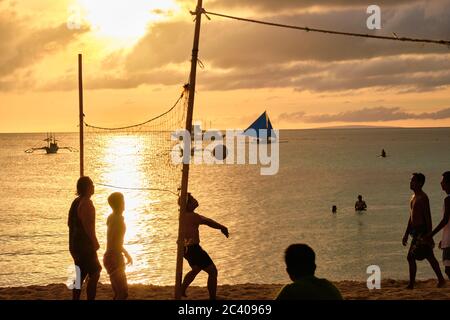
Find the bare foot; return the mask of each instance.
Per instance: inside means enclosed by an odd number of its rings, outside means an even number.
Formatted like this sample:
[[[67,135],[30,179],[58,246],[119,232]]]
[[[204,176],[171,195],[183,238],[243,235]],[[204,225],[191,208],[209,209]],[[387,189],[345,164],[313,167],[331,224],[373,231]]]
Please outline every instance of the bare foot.
[[[437,288],[441,288],[445,287],[446,283],[446,282],[443,278],[443,280],[438,281]]]
[[[407,287],[405,288],[410,290],[414,289],[414,284],[410,283],[409,283]]]

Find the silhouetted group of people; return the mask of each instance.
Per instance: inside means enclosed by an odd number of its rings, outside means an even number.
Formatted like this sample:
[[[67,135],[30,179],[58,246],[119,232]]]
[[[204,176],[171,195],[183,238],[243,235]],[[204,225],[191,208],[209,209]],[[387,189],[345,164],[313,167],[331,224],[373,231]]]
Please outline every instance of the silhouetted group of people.
[[[432,224],[430,204],[427,194],[422,190],[425,183],[425,176],[421,173],[413,173],[410,183],[410,188],[414,193],[410,203],[410,215],[405,233],[402,242],[405,247],[411,235],[412,239],[407,258],[409,265],[409,280],[408,289],[414,289],[416,274],[417,269],[416,260],[427,260],[433,269],[438,279],[437,287],[443,287],[445,284],[445,280],[442,274],[439,263],[436,258],[433,251],[435,244],[433,238],[439,231],[443,230],[442,239],[439,244],[439,248],[443,250],[443,263],[445,268],[445,272],[450,280],[450,226],[449,222],[450,218],[450,170],[442,174],[441,184],[441,188],[447,195],[444,201],[443,217],[439,224],[433,229]]]
[[[357,199],[358,199],[355,203],[355,211],[359,212],[366,211],[367,209],[367,205],[365,201],[363,199],[362,195],[358,195]],[[335,214],[337,213],[337,207],[338,206],[334,205],[332,207],[332,213]]]
[[[79,269],[80,285],[87,279],[87,300],[94,300],[96,296],[96,289],[102,268],[97,255],[100,246],[96,236],[95,220],[96,214],[94,206],[91,197],[95,191],[94,185],[92,181],[89,177],[81,177],[77,183],[77,197],[72,203],[69,213],[68,221],[69,231],[69,249],[75,264]],[[124,197],[121,193],[115,192],[108,197],[108,202],[112,210],[107,220],[107,248],[103,258],[103,263],[109,275],[114,294],[114,299],[120,300],[128,298],[128,287],[125,269],[125,263],[124,256],[127,260],[126,264],[132,264],[133,261],[131,257],[123,246],[124,238],[126,230],[123,214],[125,207]],[[80,300],[81,288],[73,288],[73,300]]]
[[[410,216],[402,242],[405,247],[411,235],[412,239],[407,257],[410,279],[408,288],[414,288],[417,267],[416,260],[428,260],[438,279],[438,287],[444,286],[445,280],[433,251],[434,247],[433,237],[443,229],[442,240],[438,247],[443,250],[443,260],[446,275],[450,278],[450,170],[442,175],[441,188],[447,195],[444,201],[444,212],[442,220],[433,230],[432,226],[430,205],[428,197],[424,191],[425,177],[422,173],[413,173],[410,183],[410,188],[414,193],[410,203]],[[87,279],[87,299],[95,299],[97,285],[102,268],[97,255],[100,246],[96,236],[95,225],[95,208],[91,200],[95,190],[92,180],[88,177],[81,177],[77,183],[77,198],[73,201],[69,211],[68,223],[69,229],[69,248],[75,264],[79,268],[81,284]],[[216,299],[217,281],[217,269],[212,259],[200,245],[199,225],[205,225],[219,230],[228,238],[229,232],[227,227],[195,212],[199,205],[198,201],[189,192],[186,200],[186,211],[181,221],[184,244],[184,257],[192,268],[184,277],[181,287],[182,296],[187,296],[187,289],[201,271],[205,271],[208,275],[207,285],[210,299]],[[343,297],[337,288],[328,280],[315,277],[315,253],[307,244],[292,244],[285,251],[286,270],[293,282],[283,287],[276,298],[280,300],[289,299],[339,300]],[[115,299],[126,299],[129,294],[125,269],[127,264],[132,264],[133,260],[123,246],[126,227],[124,220],[125,200],[121,193],[115,192],[107,198],[112,211],[107,220],[107,246],[102,262],[109,275]],[[355,206],[355,210],[365,210],[367,206],[360,195]],[[73,289],[73,300],[80,299],[81,287]]]
[[[80,178],[77,183],[77,198],[73,201],[69,211],[68,221],[69,231],[69,249],[75,264],[79,269],[80,287],[73,289],[73,300],[79,300],[81,295],[81,286],[87,281],[86,291],[88,300],[94,300],[96,296],[96,290],[102,269],[97,253],[100,247],[96,234],[95,223],[96,212],[91,198],[95,191],[94,185],[91,179],[85,176]],[[187,289],[201,271],[205,271],[208,275],[207,285],[210,299],[216,299],[218,271],[213,261],[206,251],[200,245],[199,225],[205,225],[219,230],[228,238],[229,232],[227,227],[213,220],[194,212],[199,205],[197,200],[188,192],[186,203],[186,211],[181,220],[184,242],[184,256],[192,269],[185,275],[181,287],[182,296],[186,297]],[[338,289],[329,281],[315,277],[315,253],[310,247],[304,244],[293,244],[287,248],[285,255],[286,269],[293,283],[286,286],[278,294],[277,299],[343,299]],[[112,211],[107,220],[107,242],[106,251],[103,258],[103,264],[110,278],[115,300],[128,299],[128,287],[126,273],[126,264],[132,264],[133,260],[123,245],[126,228],[123,215],[125,208],[124,195],[116,191],[107,198]]]
[[[96,290],[102,267],[99,261],[97,253],[100,247],[96,234],[95,223],[96,212],[91,198],[95,191],[94,184],[89,177],[84,176],[77,181],[77,198],[73,201],[69,211],[68,221],[69,231],[69,249],[75,264],[79,269],[80,282],[81,286],[87,279],[87,300],[94,300],[96,296]],[[186,212],[182,217],[182,223],[184,239],[184,257],[188,262],[192,270],[186,274],[182,284],[182,294],[186,297],[186,290],[200,271],[208,272],[208,287],[210,299],[216,299],[217,281],[217,268],[208,254],[200,245],[199,226],[204,225],[220,230],[228,238],[228,228],[213,220],[193,212],[198,206],[198,201],[189,193],[186,204]],[[103,258],[103,264],[110,278],[115,300],[123,300],[128,298],[128,287],[125,269],[127,264],[132,264],[133,260],[123,245],[126,229],[123,214],[125,207],[124,195],[116,191],[107,198],[112,211],[107,220],[107,242],[106,251]],[[73,289],[73,300],[80,300],[81,287]]]

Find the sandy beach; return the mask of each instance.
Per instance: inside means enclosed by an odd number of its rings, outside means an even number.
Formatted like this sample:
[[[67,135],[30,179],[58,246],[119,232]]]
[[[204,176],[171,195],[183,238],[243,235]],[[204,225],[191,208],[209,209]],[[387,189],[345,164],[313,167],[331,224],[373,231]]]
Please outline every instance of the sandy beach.
[[[418,281],[415,290],[410,290],[406,289],[407,281],[391,280],[384,280],[380,290],[368,290],[365,282],[347,281],[335,282],[335,285],[339,288],[345,299],[352,300],[450,300],[450,283],[444,288],[436,288],[436,284],[435,280]],[[64,284],[54,284],[45,286],[34,286],[22,287],[0,288],[0,300],[12,299],[16,300],[64,300],[71,299],[71,293]],[[282,286],[278,284],[269,284],[265,285],[257,284],[242,284],[238,285],[223,285],[218,287],[218,298],[221,300],[270,300],[274,298]],[[173,298],[173,286],[162,286],[142,285],[136,284],[129,287],[129,298],[137,300],[169,300]],[[188,300],[204,300],[208,298],[207,289],[203,287],[191,287],[188,292]],[[112,298],[112,293],[110,285],[104,284],[99,284],[98,289],[97,299],[102,300],[108,300]],[[82,298],[85,299],[84,291]]]

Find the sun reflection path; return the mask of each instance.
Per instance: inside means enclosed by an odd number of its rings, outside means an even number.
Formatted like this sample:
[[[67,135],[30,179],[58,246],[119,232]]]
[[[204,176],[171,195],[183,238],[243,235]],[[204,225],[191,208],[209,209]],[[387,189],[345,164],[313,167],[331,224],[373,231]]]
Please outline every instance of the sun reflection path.
[[[127,227],[125,238],[125,246],[133,258],[135,265],[126,267],[131,282],[146,282],[150,279],[144,277],[150,268],[155,268],[155,262],[161,263],[161,267],[169,262],[173,265],[172,256],[163,257],[171,245],[170,237],[160,238],[159,234],[172,235],[166,231],[174,226],[170,221],[175,219],[176,207],[176,201],[173,195],[149,190],[145,188],[156,183],[159,176],[156,170],[164,170],[164,168],[158,168],[149,163],[142,154],[151,148],[152,142],[148,135],[144,134],[122,135],[106,135],[99,149],[95,175],[100,182],[104,181],[114,185],[126,187],[142,188],[142,190],[124,190],[109,188],[102,185],[98,187],[95,195],[97,212],[101,215],[101,219],[106,222],[107,217],[111,212],[106,199],[110,193],[117,191],[122,192],[125,198],[125,209],[124,216]],[[98,230],[102,238],[105,242],[106,226],[102,225]],[[153,283],[159,280],[151,279]],[[166,219],[161,218],[167,215]],[[91,159],[92,164],[95,159]]]

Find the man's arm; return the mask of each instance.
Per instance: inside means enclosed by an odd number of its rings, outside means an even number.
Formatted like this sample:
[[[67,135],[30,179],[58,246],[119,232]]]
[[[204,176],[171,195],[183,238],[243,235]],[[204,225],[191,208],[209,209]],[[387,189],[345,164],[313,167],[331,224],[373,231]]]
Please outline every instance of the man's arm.
[[[403,246],[406,246],[411,229],[411,217],[409,217],[406,230],[404,235],[403,238],[402,242]]]
[[[221,230],[221,231],[227,238],[229,237],[228,228],[215,221],[209,218],[203,217],[205,216],[198,215],[199,219],[199,224],[207,225],[208,226],[212,228]]]
[[[90,201],[86,203],[83,203],[80,211],[84,213],[80,216],[80,217],[83,227],[85,230],[88,236],[91,240],[94,246],[94,250],[98,250],[100,246],[96,237],[95,226],[95,209],[91,201]]]
[[[432,222],[430,205],[428,197],[426,197],[422,200],[422,204],[421,202],[423,208],[424,220],[426,225],[427,231],[427,233],[430,233],[432,230]]]
[[[127,260],[127,264],[131,264],[131,265],[133,264],[133,260],[131,256],[129,254],[127,250],[123,247],[122,248],[122,252],[125,256]]]
[[[445,206],[443,218],[439,224],[436,227],[428,236],[429,237],[434,237],[439,231],[443,229],[448,222],[450,218],[450,197],[448,197],[445,199],[444,206]]]

